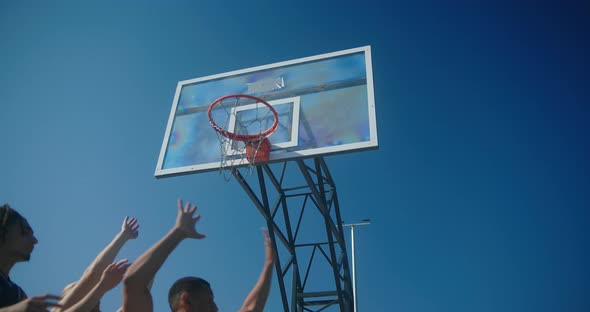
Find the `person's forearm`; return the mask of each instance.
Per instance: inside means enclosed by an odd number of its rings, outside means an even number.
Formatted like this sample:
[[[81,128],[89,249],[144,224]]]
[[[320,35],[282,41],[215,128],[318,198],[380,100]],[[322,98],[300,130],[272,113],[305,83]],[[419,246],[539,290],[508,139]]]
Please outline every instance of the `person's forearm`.
[[[61,311],[66,312],[84,312],[91,311],[99,302],[102,297],[109,289],[99,282],[95,286],[89,293],[70,307],[68,308],[64,307]]]
[[[99,279],[101,274],[107,266],[113,262],[116,256],[119,252],[123,246],[128,240],[129,238],[119,232],[111,242],[99,253],[95,259],[87,269],[85,274],[88,272],[95,276]]]
[[[63,306],[65,310],[80,300],[97,284],[103,271],[109,264],[113,262],[117,254],[128,239],[120,231],[109,244],[100,252],[92,263],[91,263],[75,286],[68,292],[60,302]]]
[[[255,286],[249,294],[245,300],[241,309],[240,308],[240,312],[262,312],[265,305],[269,294],[272,276],[273,268],[273,261],[266,261],[264,265],[263,269]]]
[[[158,242],[136,260],[129,268],[124,279],[125,286],[147,288],[157,272],[170,254],[185,237],[179,232],[174,229],[172,229]]]

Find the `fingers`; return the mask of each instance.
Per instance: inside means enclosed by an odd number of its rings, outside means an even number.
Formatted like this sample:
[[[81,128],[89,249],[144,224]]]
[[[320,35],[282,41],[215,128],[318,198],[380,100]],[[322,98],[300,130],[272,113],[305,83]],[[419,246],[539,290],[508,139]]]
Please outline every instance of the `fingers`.
[[[177,201],[177,205],[179,212],[182,212],[183,200],[180,198],[178,198]]]
[[[131,263],[126,263],[122,265],[121,266],[119,269],[123,274],[126,273],[127,269],[131,266]]]
[[[33,304],[32,308],[35,310],[44,311],[49,307],[53,307],[62,308],[62,306],[57,302],[62,299],[61,298],[60,296],[49,294],[43,294],[45,295],[34,296],[30,298],[31,303]]]
[[[127,216],[126,219],[128,221],[124,222],[129,226],[132,227],[137,224],[137,219],[134,217],[130,219],[127,219]]]
[[[201,218],[200,214],[195,214],[197,210],[197,206],[189,202],[183,202],[183,200],[179,198],[177,202],[178,213],[176,221],[174,228],[182,234],[186,238],[194,238],[201,239],[206,236],[197,231],[195,227],[197,222]]]
[[[105,289],[109,290],[113,288],[121,282],[124,277],[126,272],[131,264],[128,261],[128,259],[123,259],[116,262],[109,264],[103,273],[100,282],[101,285],[105,287]]]
[[[31,297],[32,300],[39,301],[56,300],[60,300],[61,298],[60,296],[51,294],[43,294],[45,295],[40,295]]]
[[[132,218],[127,224],[128,228],[132,230],[133,231],[137,231],[139,227],[138,220],[136,218]]]
[[[125,226],[132,229],[139,226],[138,221],[135,217],[131,218],[132,219],[127,219],[127,216],[126,219]]]
[[[121,277],[124,275],[131,264],[131,263],[124,262],[126,263],[122,263],[115,266],[115,270]]]
[[[116,267],[120,267],[129,261],[127,260],[129,259],[123,259],[121,260],[117,261],[119,262],[114,263]]]
[[[123,272],[123,274],[126,270],[131,264],[132,263],[128,263],[128,259],[123,259],[116,262],[109,264],[105,270],[105,272]]]
[[[191,215],[197,210],[197,206],[190,203],[191,202],[186,202],[186,204],[184,204],[183,200],[180,198],[178,198],[177,203],[177,205],[179,212],[186,214],[191,214]]]
[[[116,271],[124,273],[131,264],[132,263],[128,263],[128,259],[123,259],[115,263],[114,264],[114,268]]]
[[[201,234],[201,233],[196,232],[190,237],[193,237],[199,239],[205,238],[206,236],[205,234]]]
[[[197,222],[201,217],[200,213],[199,215],[198,213],[196,216],[192,218],[193,220],[193,221]]]
[[[196,211],[197,207],[189,202],[187,202],[183,211],[185,214],[189,214],[191,215]]]
[[[137,238],[139,233],[138,234],[139,224],[137,218],[133,217],[126,216],[123,223],[121,230],[124,233],[128,239],[132,239]]]
[[[185,205],[183,201],[183,200],[179,198],[177,202],[178,209],[179,215],[193,215],[197,209],[197,206],[187,201]],[[197,220],[198,216],[193,218],[193,220]]]

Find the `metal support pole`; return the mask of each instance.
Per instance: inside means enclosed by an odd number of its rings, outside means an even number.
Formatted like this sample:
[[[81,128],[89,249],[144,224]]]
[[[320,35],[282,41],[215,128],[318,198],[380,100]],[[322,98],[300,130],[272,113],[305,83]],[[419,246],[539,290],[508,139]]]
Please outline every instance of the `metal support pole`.
[[[358,308],[357,297],[356,274],[355,250],[354,237],[354,225],[353,225],[349,228],[351,228],[351,239],[352,259],[352,274],[353,294],[354,308],[354,312],[357,312]]]
[[[351,251],[352,267],[352,280],[353,296],[353,300],[354,312],[358,311],[357,293],[356,278],[356,272],[355,249],[355,241],[354,230],[355,226],[366,225],[370,225],[370,219],[366,219],[359,223],[343,224],[343,226],[349,226],[351,230],[351,245],[352,253]]]

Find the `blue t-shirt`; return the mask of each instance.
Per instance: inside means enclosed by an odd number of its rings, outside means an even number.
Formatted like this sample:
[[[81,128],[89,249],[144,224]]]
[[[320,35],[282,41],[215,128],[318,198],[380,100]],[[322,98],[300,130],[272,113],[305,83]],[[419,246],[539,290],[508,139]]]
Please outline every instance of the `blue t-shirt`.
[[[24,291],[16,284],[11,281],[9,277],[6,277],[0,274],[0,308],[7,307],[15,304],[27,298],[26,297]]]

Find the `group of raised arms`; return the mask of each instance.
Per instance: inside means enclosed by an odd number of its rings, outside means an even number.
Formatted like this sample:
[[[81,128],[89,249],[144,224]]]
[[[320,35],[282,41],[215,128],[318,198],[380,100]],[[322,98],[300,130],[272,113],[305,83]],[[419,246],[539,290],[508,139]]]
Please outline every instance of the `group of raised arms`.
[[[0,206],[0,312],[100,312],[100,300],[104,294],[122,282],[122,307],[116,312],[153,312],[151,288],[156,274],[167,258],[180,242],[186,239],[202,239],[206,237],[195,229],[201,215],[196,214],[197,207],[189,202],[185,203],[179,198],[177,205],[177,216],[175,224],[166,235],[131,263],[126,259],[115,261],[116,256],[126,242],[138,237],[139,224],[136,218],[125,217],[120,231],[113,239],[97,256],[77,281],[66,286],[61,295],[46,294],[28,297],[24,290],[12,281],[9,274],[13,266],[18,262],[28,261],[34,248],[38,242],[31,227],[26,219],[7,204]],[[179,278],[170,288],[168,298],[171,312],[214,312],[218,311],[210,284],[202,278],[190,276]],[[244,312],[263,311],[270,289],[274,261],[276,256],[267,233],[263,230],[265,246],[265,259],[262,271],[255,285],[244,301],[239,311]]]

